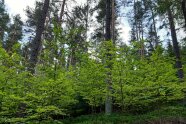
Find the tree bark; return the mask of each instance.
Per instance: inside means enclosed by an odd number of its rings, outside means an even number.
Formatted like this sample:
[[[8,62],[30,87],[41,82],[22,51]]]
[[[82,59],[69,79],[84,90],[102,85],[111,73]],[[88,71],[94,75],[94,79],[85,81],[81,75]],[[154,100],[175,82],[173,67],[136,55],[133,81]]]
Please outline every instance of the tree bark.
[[[87,4],[86,17],[86,40],[88,40],[88,31],[89,23],[88,25],[89,19],[89,8],[90,10],[89,0],[87,0]]]
[[[111,57],[112,55],[110,53],[110,48],[106,48],[107,50],[107,56],[106,54],[107,58],[105,59],[108,59],[108,62],[106,66],[106,69],[107,67],[109,71],[107,73],[106,82],[107,88],[107,92],[105,104],[105,113],[106,115],[110,115],[112,112],[112,95],[111,97],[112,91],[112,83],[111,74],[112,76],[111,71],[112,65],[110,63],[112,57]],[[106,0],[106,25],[105,29],[106,27],[106,31],[105,38],[106,42],[110,42],[111,38],[111,23],[112,19],[111,15],[112,17],[111,12],[111,2],[113,1],[109,0]]]
[[[167,12],[168,14],[168,16],[170,27],[172,39],[174,51],[176,58],[176,68],[178,69],[177,74],[180,80],[182,80],[184,77],[183,69],[182,66],[180,53],[179,44],[177,38],[175,26],[174,21],[173,15],[171,9],[169,8]]]
[[[5,48],[4,43],[3,45],[4,35],[4,30],[1,26],[0,29],[0,41],[1,39],[0,45],[4,46],[2,47]],[[2,0],[1,3],[4,7],[4,0]]]
[[[133,1],[134,5],[133,7],[134,11],[134,15],[135,25],[135,30],[136,40],[139,41],[138,27],[137,23],[136,14],[137,16],[136,6],[135,2],[136,4],[136,0]]]
[[[41,40],[42,34],[44,30],[44,27],[47,14],[49,7],[50,0],[45,0],[44,3],[41,14],[39,17],[36,29],[36,35],[32,43],[31,48],[31,54],[29,63],[29,67],[28,69],[33,75],[35,72],[35,67],[38,61],[38,58],[40,50],[42,45],[42,41]]]
[[[112,18],[111,31],[112,33],[111,38],[114,45],[115,43],[115,0],[112,0]]]
[[[185,25],[184,25],[186,29],[186,0],[182,0],[182,9],[184,17],[185,23]]]
[[[58,22],[59,20],[60,24],[62,23],[62,19],[64,14],[65,5],[67,0],[63,0],[61,8],[60,16]]]
[[[65,5],[67,1],[68,0],[63,0],[61,7],[61,10],[58,22],[59,26],[62,27],[63,16],[64,16]],[[66,64],[65,59],[65,52],[60,54],[63,56],[61,56],[62,58],[62,67],[66,68],[65,67]],[[62,46],[63,51],[66,51],[64,50],[65,48],[64,43]]]
[[[106,0],[106,31],[105,40],[107,41],[111,40],[111,19],[112,21],[111,16],[111,0]]]
[[[156,40],[155,38],[155,47],[156,49],[158,45],[159,45],[157,32],[156,28],[156,24],[154,12],[151,6],[152,18],[153,22],[153,26],[155,35]]]

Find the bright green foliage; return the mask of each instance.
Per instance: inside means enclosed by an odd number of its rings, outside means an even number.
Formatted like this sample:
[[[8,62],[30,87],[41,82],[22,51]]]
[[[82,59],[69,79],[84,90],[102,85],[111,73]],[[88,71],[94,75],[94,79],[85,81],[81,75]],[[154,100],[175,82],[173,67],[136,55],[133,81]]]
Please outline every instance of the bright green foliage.
[[[93,107],[98,107],[105,104],[104,103],[106,98],[106,94],[110,93],[109,92],[106,87],[107,86],[105,82],[107,75],[108,72],[111,72],[110,68],[106,68],[104,67],[110,66],[114,63],[114,59],[110,59],[113,58],[114,58],[114,54],[115,52],[113,44],[111,41],[106,41],[108,42],[103,42],[100,47],[100,54],[95,58],[88,57],[87,55],[84,55],[82,61],[79,66],[79,69],[77,69],[77,74],[75,75],[78,75],[77,80],[77,89],[80,95],[83,96],[84,99],[87,100],[89,105]],[[111,55],[110,58],[106,56]]]
[[[122,110],[135,112],[148,111],[158,105],[159,106],[178,100],[185,98],[182,90],[185,89],[185,85],[179,83],[175,73],[175,70],[170,59],[164,55],[162,50],[160,47],[148,58],[139,58],[136,54],[136,50],[132,47],[127,46],[113,47],[112,42],[104,42],[100,48],[100,52],[98,56],[90,57],[90,54],[77,54],[81,61],[75,66],[71,66],[66,70],[60,66],[57,60],[47,65],[48,61],[37,65],[36,75],[29,74],[21,63],[24,61],[17,53],[13,53],[10,55],[2,48],[0,48],[0,99],[0,112],[1,122],[9,122],[13,123],[18,122],[26,122],[47,121],[52,120],[56,117],[61,116],[68,116],[72,111],[70,108],[81,103],[80,97],[89,104],[90,107],[96,108],[104,105],[107,94],[107,89],[105,81],[108,72],[111,72],[112,83],[113,87],[113,95],[114,104],[122,108]],[[106,56],[109,47],[109,53],[114,58],[109,60]],[[104,67],[112,64],[112,71]]]
[[[115,30],[115,43],[112,41],[104,41],[105,29],[105,0],[93,1],[87,0],[87,5],[79,6],[75,6],[72,10],[68,10],[69,1],[65,5],[63,16],[61,21],[58,20],[58,16],[61,6],[58,1],[52,1],[49,9],[45,23],[45,29],[42,35],[42,42],[39,47],[41,48],[34,74],[28,73],[28,63],[30,56],[31,47],[29,41],[24,47],[19,42],[24,34],[28,37],[31,32],[30,42],[32,41],[36,26],[38,22],[38,16],[41,11],[42,6],[42,2],[36,2],[36,6],[33,10],[28,7],[26,11],[28,18],[26,24],[28,32],[24,33],[22,29],[23,23],[19,15],[13,17],[11,25],[9,17],[5,10],[5,5],[1,3],[0,8],[0,43],[0,81],[0,123],[6,123],[45,124],[72,123],[85,123],[89,124],[94,123],[99,124],[108,123],[106,124],[127,123],[142,123],[149,119],[152,120],[160,119],[160,113],[165,117],[180,117],[186,117],[185,107],[170,107],[162,109],[162,107],[174,104],[185,99],[186,83],[182,82],[177,78],[174,59],[173,47],[169,42],[167,48],[163,49],[164,45],[160,46],[158,35],[160,33],[156,28],[156,24],[157,15],[164,15],[169,7],[174,10],[173,13],[175,18],[175,22],[180,22],[180,24],[175,24],[182,26],[183,18],[181,13],[180,4],[177,0],[170,1],[155,0],[146,0],[136,1],[130,0],[127,2],[134,2],[134,10],[129,13],[135,18],[129,19],[132,23],[132,41],[130,45],[118,45],[121,43],[118,36],[119,30]],[[121,112],[123,116],[116,114],[109,116],[105,116],[101,114],[95,117],[85,116],[73,120],[59,120],[70,117],[99,112],[103,112],[104,105],[112,101],[113,105],[113,112]],[[118,8],[123,2],[116,1],[115,6],[115,25],[118,24],[117,16],[119,16],[120,8]],[[181,50],[183,65],[185,65],[186,45],[181,43]],[[137,114],[147,113],[141,116],[127,115],[129,112]],[[93,34],[89,34],[89,27],[94,27],[95,31],[90,31]],[[164,25],[160,27],[166,26],[166,21],[162,21]],[[155,109],[159,109],[157,111],[149,112]],[[186,66],[183,66],[185,72]],[[95,19],[90,18],[92,15]],[[92,41],[88,41],[90,37]],[[182,112],[184,114],[177,114]]]
[[[35,120],[42,119],[40,120],[50,119],[56,115],[64,115],[68,114],[68,110],[66,108],[70,105],[76,103],[74,98],[75,94],[74,89],[74,84],[72,84],[72,78],[70,78],[70,73],[62,71],[58,72],[57,79],[55,80],[46,74],[42,73],[35,76],[30,75],[27,71],[22,71],[23,67],[20,65],[21,57],[15,53],[10,56],[6,53],[4,49],[0,48],[0,86],[1,91],[0,92],[1,101],[0,102],[0,116],[3,122],[7,121],[8,122],[16,122],[28,120]],[[26,117],[25,119],[21,119],[21,117]]]
[[[133,111],[147,111],[148,109],[152,109],[153,107],[158,105],[159,106],[165,103],[184,98],[184,95],[182,91],[183,88],[179,82],[175,74],[175,70],[172,65],[171,61],[165,58],[162,54],[161,50],[159,49],[156,50],[149,59],[136,60],[136,58],[131,54],[131,50],[132,51],[130,47],[124,46],[126,47],[120,48],[120,51],[118,55],[119,56],[116,62],[115,61],[114,72],[114,87],[115,91],[114,95],[115,95],[117,101],[116,104],[119,104],[122,108],[123,106],[126,110]]]
[[[88,100],[89,105],[94,106],[94,107],[99,106],[103,104],[104,104],[105,90],[105,76],[104,69],[105,69],[103,65],[98,61],[87,58],[86,60],[86,64],[85,62],[81,64],[80,68],[78,72],[79,73],[77,79],[77,89],[80,95],[83,96],[84,99]]]

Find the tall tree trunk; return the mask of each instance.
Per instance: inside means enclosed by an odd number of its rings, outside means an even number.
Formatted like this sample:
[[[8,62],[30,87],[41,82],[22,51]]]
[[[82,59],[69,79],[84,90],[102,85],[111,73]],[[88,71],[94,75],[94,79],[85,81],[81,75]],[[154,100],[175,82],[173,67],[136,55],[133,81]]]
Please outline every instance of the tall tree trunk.
[[[173,15],[171,9],[169,8],[167,12],[168,14],[168,16],[170,27],[172,39],[174,51],[176,58],[176,68],[178,69],[177,73],[179,78],[182,80],[184,76],[183,70],[182,67],[181,58],[180,53],[179,46],[177,38],[175,26],[174,21]]]
[[[86,31],[85,38],[86,40],[84,46],[84,52],[87,53],[88,51],[88,47],[86,43],[86,42],[88,39],[88,35],[89,23],[88,25],[89,21],[89,15],[90,7],[89,3],[90,5],[90,0],[85,1],[87,2],[86,5],[87,3],[86,14],[86,21],[85,19],[86,23]]]
[[[152,18],[153,22],[153,26],[155,35],[156,40],[155,38],[155,47],[156,49],[159,44],[158,40],[158,36],[156,28],[156,24],[154,12],[151,6]]]
[[[47,14],[49,7],[50,0],[45,0],[44,3],[41,14],[39,17],[37,24],[36,31],[36,35],[32,43],[31,50],[31,54],[29,63],[29,67],[28,69],[32,74],[35,73],[35,67],[38,61],[38,58],[40,50],[42,45],[42,41],[41,40],[42,34],[44,30],[44,27]]]
[[[106,55],[108,60],[106,64],[107,64],[106,67],[106,69],[107,67],[109,71],[107,73],[106,83],[107,87],[107,94],[105,104],[105,112],[108,116],[109,115],[112,113],[112,95],[111,97],[112,91],[112,87],[111,70],[112,66],[110,62],[112,57],[111,58],[112,54],[111,56],[110,51],[111,49],[110,48],[106,48],[107,50],[107,55]],[[111,39],[111,22],[112,21],[111,17],[112,19],[111,15],[112,17],[111,12],[111,2],[113,1],[109,0],[106,0],[106,25],[105,29],[106,27],[106,31],[105,38],[106,42],[109,42]]]
[[[62,23],[62,19],[64,14],[65,5],[67,0],[63,0],[61,8],[60,16],[58,22],[59,20],[60,24]]]
[[[122,64],[120,68],[122,69],[119,71],[119,77],[120,75],[119,79],[120,78],[119,80],[120,88],[121,102],[121,109],[123,113],[124,107],[124,101],[123,88],[123,84],[122,75],[123,77],[122,72],[123,67]]]
[[[134,14],[135,24],[135,31],[136,35],[136,39],[138,42],[140,38],[139,37],[138,30],[138,26],[136,16],[137,15],[136,4],[135,5],[136,1],[137,0],[132,1],[134,2],[134,8],[133,6],[134,10]]]
[[[67,0],[63,0],[61,7],[61,10],[58,22],[59,26],[62,26],[63,17],[65,8],[65,3],[66,5]],[[62,59],[62,67],[66,68],[65,67],[66,63],[65,58],[65,52],[64,48],[65,50],[65,46],[63,43],[62,47],[62,51],[64,51],[64,53],[61,53],[62,57],[61,55]]]
[[[2,47],[5,48],[4,43],[3,45],[4,35],[4,30],[1,26],[0,29],[0,42],[1,40],[0,45],[4,46]],[[4,7],[4,0],[2,0],[1,3]]]
[[[105,26],[106,30],[105,40],[107,41],[111,40],[111,19],[112,21],[111,16],[111,0],[106,0],[106,28]]]
[[[115,0],[112,0],[112,18],[111,31],[112,33],[111,38],[114,45],[115,43]]]
[[[140,38],[141,46],[141,59],[143,59],[145,55],[145,51],[144,42],[144,33],[143,26],[143,22],[141,20],[140,24],[139,28],[140,27],[139,29],[141,34],[141,40]]]
[[[76,53],[75,55],[76,51],[76,47],[74,45],[71,49],[71,59],[70,57],[71,62],[70,60],[71,63],[70,66],[71,64],[74,68],[76,64]]]
[[[186,27],[186,0],[182,0],[182,9],[184,17],[185,23],[185,29]]]
[[[86,15],[86,41],[88,37],[88,28],[89,24],[88,26],[89,16],[89,6],[90,8],[89,4],[89,0],[87,0],[87,8],[86,12],[87,10]]]

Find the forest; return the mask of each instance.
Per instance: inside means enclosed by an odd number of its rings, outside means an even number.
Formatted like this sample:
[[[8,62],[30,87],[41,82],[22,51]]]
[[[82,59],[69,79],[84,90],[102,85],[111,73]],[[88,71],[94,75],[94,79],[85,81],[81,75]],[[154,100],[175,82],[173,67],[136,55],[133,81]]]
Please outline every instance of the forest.
[[[34,7],[27,6],[24,12],[28,19],[23,20],[20,14],[11,16],[7,8],[6,0],[0,0],[0,124],[186,124],[186,76],[185,78],[186,67],[186,0],[82,0],[84,3],[78,4],[81,0],[35,0]],[[127,29],[123,25],[128,25],[129,30],[129,37],[122,31]]]

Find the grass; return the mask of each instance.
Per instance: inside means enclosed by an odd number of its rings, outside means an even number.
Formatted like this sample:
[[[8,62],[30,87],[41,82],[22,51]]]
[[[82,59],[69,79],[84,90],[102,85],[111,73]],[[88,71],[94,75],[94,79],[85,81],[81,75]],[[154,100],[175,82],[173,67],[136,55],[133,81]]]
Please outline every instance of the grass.
[[[153,121],[162,120],[171,120],[181,118],[186,119],[186,107],[180,106],[168,106],[170,107],[163,108],[160,110],[155,110],[155,111],[144,114],[138,115],[115,113],[111,115],[107,116],[103,114],[87,115],[81,116],[76,118],[72,118],[65,120],[61,121],[65,124],[141,124],[152,123]]]

